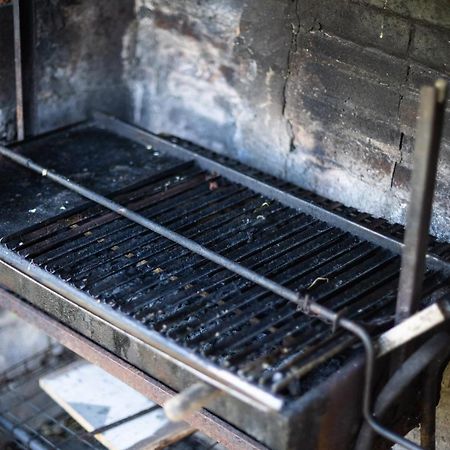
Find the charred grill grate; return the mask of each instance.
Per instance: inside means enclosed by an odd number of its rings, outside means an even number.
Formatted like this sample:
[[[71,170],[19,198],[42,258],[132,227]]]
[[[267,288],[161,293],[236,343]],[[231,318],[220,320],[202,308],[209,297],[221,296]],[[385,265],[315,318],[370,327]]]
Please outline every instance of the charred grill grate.
[[[183,346],[271,392],[284,396],[299,395],[320,377],[334,371],[348,356],[354,343],[353,337],[342,331],[333,333],[328,326],[297,311],[295,305],[184,248],[97,205],[91,203],[2,240],[6,246],[95,298],[134,318]],[[119,203],[287,287],[306,292],[319,302],[353,319],[363,322],[375,334],[392,324],[400,261],[398,255],[305,214],[271,200],[213,173],[203,171],[194,163],[187,162],[169,169],[112,196]],[[427,272],[424,288],[424,303],[436,298],[447,282],[437,273]]]

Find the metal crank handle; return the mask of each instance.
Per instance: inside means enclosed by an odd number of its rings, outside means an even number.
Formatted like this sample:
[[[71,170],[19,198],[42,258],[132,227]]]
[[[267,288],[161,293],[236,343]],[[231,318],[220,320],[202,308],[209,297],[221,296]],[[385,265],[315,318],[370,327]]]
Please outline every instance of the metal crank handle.
[[[203,382],[199,382],[192,385],[173,397],[164,404],[164,410],[169,420],[176,422],[185,420],[190,415],[198,411],[202,408],[206,406],[212,401],[222,395],[224,392]]]

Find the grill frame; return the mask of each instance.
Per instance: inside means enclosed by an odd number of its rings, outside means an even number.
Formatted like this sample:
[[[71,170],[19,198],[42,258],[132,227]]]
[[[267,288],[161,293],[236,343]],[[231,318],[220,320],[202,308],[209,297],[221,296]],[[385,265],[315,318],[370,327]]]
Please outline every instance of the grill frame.
[[[219,418],[223,418],[231,425],[243,431],[269,448],[276,450],[300,449],[317,449],[322,435],[333,448],[348,448],[362,420],[361,401],[363,386],[364,358],[360,355],[356,357],[337,372],[296,400],[290,402],[277,413],[261,411],[233,396],[227,395],[208,405],[208,411]],[[33,307],[46,314],[56,326],[60,324],[72,332],[94,342],[98,341],[97,336],[102,336],[101,347],[109,353],[157,380],[162,380],[169,388],[179,392],[198,381],[198,377],[190,371],[173,362],[148,344],[135,338],[125,331],[116,327],[19,271],[7,263],[0,261],[0,277],[2,284],[19,297],[12,301],[0,293],[0,305],[15,312],[21,317],[39,327],[46,333],[53,334],[49,326],[42,320],[31,320],[26,310]],[[99,363],[90,359],[88,348],[72,348],[68,345],[70,349],[92,362]],[[159,404],[166,400],[147,390],[146,395]],[[219,437],[200,427],[201,430],[220,441]],[[339,413],[340,421],[334,420]],[[63,343],[58,335],[53,336]],[[342,411],[343,403],[347,407]],[[73,343],[72,336],[69,343]]]
[[[99,305],[94,315],[69,300],[80,302],[80,291],[69,292],[67,285],[56,278],[35,267],[30,268],[28,262],[2,247],[0,249],[0,278],[7,287],[35,304],[57,319],[64,322],[82,334],[89,337],[113,334],[112,343],[104,345],[112,352],[122,354],[125,340],[133,341],[137,323],[128,323],[122,316],[118,323],[106,324],[104,320],[107,311]],[[237,163],[232,163],[232,168],[219,157],[214,159],[189,150],[106,116],[97,116],[94,124],[145,145],[151,145],[179,159],[188,161],[194,159],[204,169],[218,173],[231,181],[239,183],[274,200],[303,212],[396,253],[400,253],[402,245],[398,240],[367,228],[302,199],[287,190],[287,185],[271,177],[261,180],[255,178],[255,172]],[[303,414],[325,393],[330,394],[324,386],[319,386],[285,409],[279,417],[283,418],[277,426],[279,430],[262,438],[266,440],[279,439],[283,428],[290,427],[292,418]],[[157,378],[166,380],[172,378],[167,375],[177,370],[168,364],[158,375],[153,373],[154,368],[148,361],[144,363],[137,358],[132,358],[128,349],[126,359],[146,371]],[[429,253],[427,260],[429,267],[449,273],[449,263]],[[144,352],[150,358],[165,358],[158,349],[157,341],[155,350],[146,344],[133,351]],[[338,380],[330,381],[331,385],[342,383],[342,373],[348,371],[349,377],[360,370],[360,364],[350,363],[342,371]],[[191,383],[187,382],[180,385],[175,378],[172,385],[179,390]],[[236,424],[242,424],[242,414],[237,413]],[[355,407],[348,409],[358,411],[358,396],[355,397]],[[180,374],[180,378],[193,381],[197,379]],[[262,413],[261,424],[267,423],[266,413]],[[282,409],[282,404],[274,402],[272,406],[276,409]],[[85,299],[84,307],[89,309],[90,297]],[[194,377],[206,379],[200,372],[196,372]],[[84,322],[88,316],[92,331]],[[255,398],[262,393],[258,390],[254,394]],[[352,397],[357,390],[353,384]],[[66,311],[61,306],[61,302],[65,302]],[[242,385],[244,390],[248,390],[248,385]],[[223,388],[223,384],[216,384],[218,388]],[[223,374],[226,380],[230,373]],[[266,401],[274,401],[273,396]],[[224,414],[228,420],[230,414]],[[158,359],[158,366],[163,363]],[[236,380],[229,380],[233,385]],[[346,391],[340,386],[339,391]],[[241,405],[237,409],[246,408]],[[27,270],[31,276],[26,276]],[[52,288],[47,289],[42,284]],[[347,404],[349,392],[346,399]],[[206,381],[211,382],[207,377]]]
[[[0,288],[0,306],[14,313],[21,319],[35,326],[67,349],[93,364],[98,366],[161,406],[175,395],[174,391],[121,359],[80,334],[70,329],[22,299]],[[250,450],[267,450],[264,446],[255,441],[247,435],[226,423],[219,418],[205,411],[199,411],[188,417],[187,421],[196,429],[201,429],[214,440],[220,442],[230,450],[240,450],[244,447]]]

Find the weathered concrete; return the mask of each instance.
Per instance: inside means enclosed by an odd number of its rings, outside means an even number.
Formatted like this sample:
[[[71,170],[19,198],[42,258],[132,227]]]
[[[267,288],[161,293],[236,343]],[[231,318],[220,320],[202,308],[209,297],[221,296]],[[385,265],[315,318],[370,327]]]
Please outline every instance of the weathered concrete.
[[[215,2],[201,1],[171,2],[166,0],[136,1],[136,22],[132,24],[124,40],[125,75],[130,90],[133,106],[132,120],[139,125],[159,133],[175,134],[264,169],[270,167],[275,174],[282,176],[290,141],[288,126],[283,117],[285,83],[291,38],[291,26],[294,12],[291,3],[272,0],[261,2],[246,2],[220,0]]]

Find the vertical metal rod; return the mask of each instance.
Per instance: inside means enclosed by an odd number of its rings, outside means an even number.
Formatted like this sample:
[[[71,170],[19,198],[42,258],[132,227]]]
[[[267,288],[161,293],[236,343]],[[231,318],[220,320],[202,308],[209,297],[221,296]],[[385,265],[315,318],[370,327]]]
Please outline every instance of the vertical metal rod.
[[[439,351],[433,361],[429,366],[423,378],[423,390],[421,406],[421,419],[420,432],[421,446],[427,450],[436,450],[436,409],[439,399],[439,394],[441,390],[441,386],[443,371],[449,360],[450,354],[450,349],[448,345],[443,350]]]
[[[16,118],[17,140],[22,141],[25,136],[23,94],[23,83],[22,60],[22,42],[21,35],[20,4],[20,0],[13,0],[13,11],[14,33],[14,44],[15,66],[15,79],[16,101]]]
[[[399,285],[396,310],[396,323],[400,322],[414,313],[417,309],[420,299],[425,266],[425,259],[428,242],[428,235],[431,218],[433,197],[435,185],[440,141],[442,130],[445,107],[447,84],[444,80],[438,80],[433,87],[429,86],[421,88],[418,123],[417,128],[413,172],[411,182],[411,192],[406,227]]]
[[[440,369],[442,365],[442,361],[438,360],[429,367],[424,376],[424,387],[423,396],[421,404],[420,442],[422,447],[427,450],[435,450],[436,448],[435,436],[436,430],[436,408],[438,400],[438,390],[440,386],[441,377],[441,373]]]

